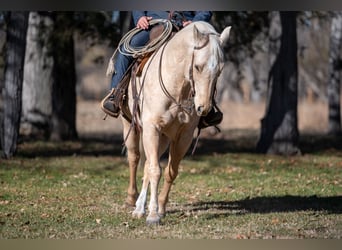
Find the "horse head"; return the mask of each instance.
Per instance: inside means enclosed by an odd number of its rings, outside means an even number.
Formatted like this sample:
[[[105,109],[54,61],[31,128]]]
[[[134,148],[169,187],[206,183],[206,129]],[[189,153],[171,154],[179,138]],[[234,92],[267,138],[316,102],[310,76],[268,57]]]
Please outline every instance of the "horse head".
[[[212,99],[216,86],[217,79],[223,67],[224,59],[223,46],[228,40],[230,30],[230,26],[224,29],[224,31],[219,35],[210,24],[203,22],[196,22],[193,26],[193,52],[191,66],[190,64],[189,76],[192,87],[195,94],[194,99],[195,110],[198,116],[206,116],[212,107]]]

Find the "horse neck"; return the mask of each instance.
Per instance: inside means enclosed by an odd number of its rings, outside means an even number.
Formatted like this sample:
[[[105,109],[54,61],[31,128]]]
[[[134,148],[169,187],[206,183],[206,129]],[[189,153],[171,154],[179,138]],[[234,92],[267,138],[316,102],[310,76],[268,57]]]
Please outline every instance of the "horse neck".
[[[168,42],[165,49],[165,53],[166,57],[172,58],[174,60],[165,60],[167,67],[171,68],[178,67],[176,68],[182,72],[177,72],[178,79],[173,79],[172,84],[174,85],[176,82],[176,86],[174,86],[178,93],[174,93],[172,94],[177,95],[180,100],[188,99],[191,88],[189,78],[189,68],[191,67],[193,50],[191,45],[189,41],[185,40],[184,36],[178,33]]]

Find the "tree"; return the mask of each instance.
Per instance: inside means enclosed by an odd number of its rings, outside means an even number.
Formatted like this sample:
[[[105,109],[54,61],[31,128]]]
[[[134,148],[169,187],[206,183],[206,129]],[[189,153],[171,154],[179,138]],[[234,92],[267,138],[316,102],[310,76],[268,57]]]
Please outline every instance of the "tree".
[[[27,36],[27,47],[25,63],[24,85],[23,90],[23,115],[21,131],[23,134],[31,137],[50,138],[54,140],[73,139],[77,138],[76,125],[76,84],[73,35],[74,27],[73,18],[74,12],[30,12],[29,25]]]
[[[28,22],[28,12],[9,12],[7,15],[7,40],[6,45],[4,91],[4,112],[1,133],[1,139],[4,157],[9,158],[13,156],[17,149],[17,142],[19,129],[21,110],[21,101],[23,74],[24,60],[27,28]]]
[[[225,53],[227,61],[218,82],[217,88],[218,88],[216,99],[219,102],[223,100],[224,96],[228,96],[236,101],[248,100],[257,101],[264,97],[266,86],[266,77],[268,70],[267,59],[269,55],[266,51],[269,26],[269,13],[265,11],[234,11],[224,12],[214,12],[211,22],[218,31],[223,30],[227,25],[231,25],[232,29],[230,34],[229,41],[225,47]],[[250,92],[245,90],[250,88]]]
[[[55,61],[54,74],[52,108],[53,108],[52,119],[52,128],[51,139],[56,140],[77,139],[76,122],[76,76],[74,52],[73,28],[74,14],[73,12],[58,12],[56,15],[55,27],[52,40],[53,56]]]
[[[327,88],[329,108],[328,125],[328,133],[335,135],[341,133],[341,117],[340,96],[340,92],[341,72],[342,64],[340,54],[341,56],[342,40],[342,11],[337,11],[332,13],[331,28],[330,36],[329,59],[329,76]]]
[[[48,138],[50,135],[52,124],[51,125],[52,109],[52,93],[54,60],[52,52],[51,36],[54,28],[54,21],[51,12],[30,12],[29,17],[29,22],[28,26],[24,73],[22,100],[22,110],[21,127],[20,131],[22,135],[26,135],[31,137]]]
[[[257,145],[257,151],[263,153],[290,155],[301,153],[298,147],[299,135],[297,120],[297,81],[298,76],[297,55],[296,15],[296,12],[280,12],[280,18],[282,31],[280,48],[278,54],[269,74],[269,83],[267,97],[268,98],[265,117],[261,120],[261,135]]]
[[[49,138],[55,140],[77,139],[76,122],[76,74],[74,52],[74,35],[77,31],[83,39],[86,38],[93,44],[108,37],[113,38],[116,34],[115,30],[117,27],[110,22],[108,13],[103,12],[32,12],[30,16],[30,23],[28,37],[26,64],[27,69],[25,71],[23,101],[23,118],[22,131],[28,136]]]

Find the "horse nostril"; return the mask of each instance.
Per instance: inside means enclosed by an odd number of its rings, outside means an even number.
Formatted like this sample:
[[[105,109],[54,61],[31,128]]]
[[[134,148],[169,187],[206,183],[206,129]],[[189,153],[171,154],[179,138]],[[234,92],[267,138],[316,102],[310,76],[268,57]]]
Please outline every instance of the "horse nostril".
[[[197,114],[198,116],[202,116],[204,110],[204,106],[199,106],[197,109]]]

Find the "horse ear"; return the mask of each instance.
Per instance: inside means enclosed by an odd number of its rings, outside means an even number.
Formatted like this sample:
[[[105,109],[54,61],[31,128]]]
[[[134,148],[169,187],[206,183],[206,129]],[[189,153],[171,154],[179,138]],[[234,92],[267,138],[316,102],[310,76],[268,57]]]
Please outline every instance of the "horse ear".
[[[201,41],[205,41],[206,40],[208,35],[204,33],[200,32],[196,26],[195,24],[193,29],[194,37],[194,41],[198,43],[196,44],[200,44]]]
[[[223,31],[220,36],[221,44],[222,45],[226,44],[228,40],[231,28],[231,26],[227,26],[229,27],[226,27]]]

